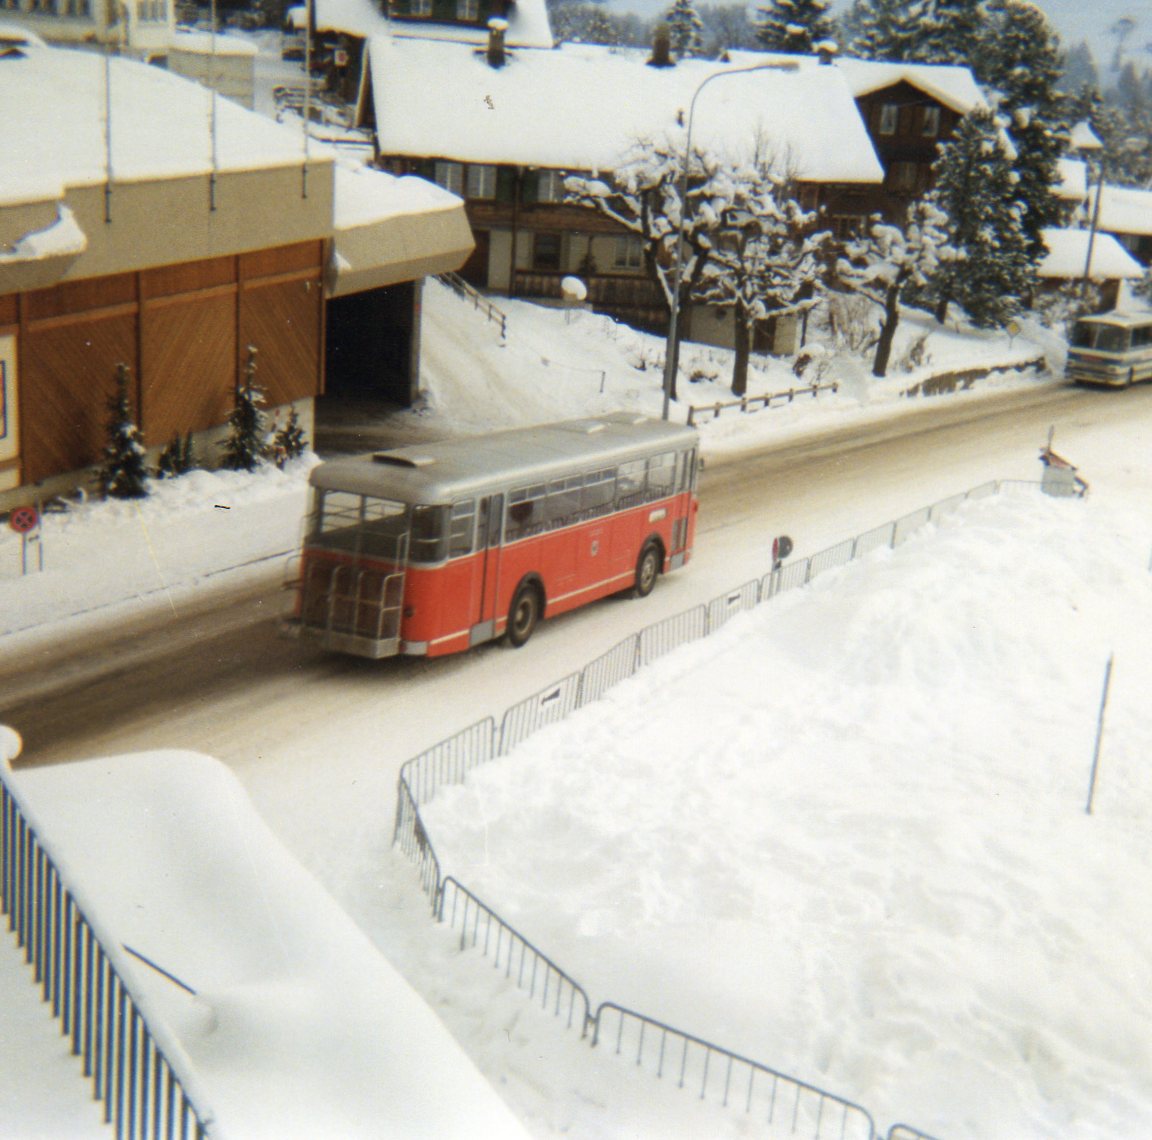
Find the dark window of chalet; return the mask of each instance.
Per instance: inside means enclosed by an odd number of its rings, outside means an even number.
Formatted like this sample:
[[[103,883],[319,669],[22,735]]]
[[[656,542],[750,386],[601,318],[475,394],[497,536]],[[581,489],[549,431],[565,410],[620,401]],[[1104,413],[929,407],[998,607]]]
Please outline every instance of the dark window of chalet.
[[[488,164],[469,164],[467,172],[467,197],[471,200],[492,200],[496,198],[497,190],[497,166]]]
[[[914,162],[894,162],[889,170],[887,181],[888,189],[893,192],[901,193],[912,192],[916,189],[918,168]]]
[[[879,109],[878,133],[883,136],[891,136],[897,133],[899,117],[899,105],[892,103],[883,103]]]
[[[939,136],[941,121],[941,110],[939,106],[925,106],[923,110],[921,133],[923,137],[932,138]]]
[[[432,0],[408,0],[408,11],[411,16],[425,18],[430,17],[433,13],[433,5]]]
[[[540,170],[537,175],[536,196],[537,201],[547,203],[563,202],[565,195],[564,176],[561,172],[554,170]]]
[[[448,161],[436,161],[434,168],[434,181],[452,193],[462,197],[464,192],[463,183],[463,167],[460,163]]]
[[[538,233],[534,235],[533,250],[533,268],[537,270],[559,270],[561,259],[561,236],[556,233]]]
[[[868,220],[866,215],[831,215],[829,219],[829,227],[837,240],[842,241],[850,240],[863,235],[866,231]]]
[[[613,267],[617,269],[640,269],[643,264],[643,250],[641,238],[633,235],[617,235],[615,241]]]
[[[479,0],[456,0],[456,17],[458,21],[475,23],[479,21],[480,15],[480,5]]]

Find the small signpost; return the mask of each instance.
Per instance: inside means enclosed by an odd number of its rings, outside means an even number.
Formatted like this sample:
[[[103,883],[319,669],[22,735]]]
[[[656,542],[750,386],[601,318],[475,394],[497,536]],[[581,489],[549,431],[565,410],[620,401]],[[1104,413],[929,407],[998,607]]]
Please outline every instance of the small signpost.
[[[9,528],[21,536],[22,573],[26,575],[28,571],[28,548],[30,544],[35,544],[37,555],[38,569],[42,571],[44,567],[43,548],[41,537],[40,512],[35,506],[19,506],[10,511],[8,522]]]

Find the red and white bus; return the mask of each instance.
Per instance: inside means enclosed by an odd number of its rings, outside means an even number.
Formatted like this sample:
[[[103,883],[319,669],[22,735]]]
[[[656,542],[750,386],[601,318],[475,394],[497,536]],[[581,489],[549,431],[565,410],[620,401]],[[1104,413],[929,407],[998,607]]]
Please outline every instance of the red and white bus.
[[[435,656],[459,651],[504,635],[514,647],[526,643],[539,620],[624,590],[646,597],[661,573],[682,566],[690,557],[695,530],[698,441],[696,429],[623,413],[506,431],[429,445],[415,445],[319,465],[312,473],[313,500],[302,553],[295,610],[285,629],[334,650],[374,658],[403,654]]]

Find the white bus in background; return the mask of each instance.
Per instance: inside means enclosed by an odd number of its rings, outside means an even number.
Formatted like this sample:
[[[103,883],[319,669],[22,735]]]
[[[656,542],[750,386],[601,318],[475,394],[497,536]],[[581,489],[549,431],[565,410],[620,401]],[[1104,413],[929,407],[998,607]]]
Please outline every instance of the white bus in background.
[[[1075,323],[1070,339],[1065,374],[1068,379],[1076,383],[1123,387],[1139,382],[1152,380],[1152,312],[1140,313],[1111,312],[1081,318]]]

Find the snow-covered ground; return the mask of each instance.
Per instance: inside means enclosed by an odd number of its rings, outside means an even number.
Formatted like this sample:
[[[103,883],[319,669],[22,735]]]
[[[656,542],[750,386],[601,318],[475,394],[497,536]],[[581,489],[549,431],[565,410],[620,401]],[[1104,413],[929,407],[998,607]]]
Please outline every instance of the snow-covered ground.
[[[901,547],[828,574],[676,654],[428,808],[434,843],[451,868],[601,999],[618,1000],[869,1106],[885,1128],[896,1115],[947,1138],[1147,1135],[1152,1118],[1148,1033],[1152,941],[1144,851],[1152,822],[1152,788],[1141,766],[1152,736],[1145,694],[1152,666],[1142,635],[1152,617],[1152,522],[1146,512],[1150,425],[1137,419],[1122,433],[1080,433],[1073,454],[1093,483],[1088,500],[1054,501],[1031,492],[971,505]],[[749,1121],[701,1105],[537,1019],[524,1001],[431,921],[407,863],[388,851],[390,808],[358,795],[355,819],[335,812],[321,822],[342,840],[306,865],[441,1019],[533,1134],[595,1138],[745,1135]],[[304,465],[251,478],[203,473],[163,486],[144,504],[95,504],[45,520],[45,572],[19,577],[20,540],[6,531],[0,542],[0,608],[11,649],[70,635],[147,607],[167,607],[248,573],[294,546],[304,500]],[[401,418],[400,434],[446,434],[622,407],[659,413],[659,342],[591,316],[510,303],[508,343],[436,285],[426,293],[426,406]],[[917,403],[899,396],[922,372],[877,383],[840,361],[841,393],[750,415],[728,412],[701,429],[705,456],[718,457],[836,426],[901,414]],[[931,331],[931,370],[1034,357],[1043,343]],[[308,797],[312,813],[331,809],[312,798],[314,772],[265,757],[240,779],[265,806]],[[716,371],[717,380],[683,381],[683,400],[703,404],[726,397],[725,354],[703,348],[686,354],[685,368]],[[1116,661],[1094,813],[1084,811],[1105,662]],[[481,662],[468,675],[502,711],[499,668]],[[774,391],[795,382],[785,363],[753,377],[753,391]],[[977,400],[996,386],[1052,383],[1013,374],[946,399]],[[89,777],[79,765],[74,789],[64,768],[44,803],[75,796]],[[222,1098],[257,1092],[259,1074],[233,1074]],[[64,1067],[45,1083],[53,1100],[77,1096]],[[12,1064],[0,1064],[0,1109],[15,1103]],[[247,930],[219,953],[251,955],[260,941]],[[880,500],[858,522],[862,530],[893,515]],[[262,856],[278,864],[275,839],[261,835]],[[924,329],[905,321],[903,349]],[[203,893],[193,881],[185,902],[198,907]],[[367,1027],[349,1016],[341,1027],[357,1035]],[[307,970],[295,1000],[309,1005]],[[131,900],[108,897],[110,915]]]

